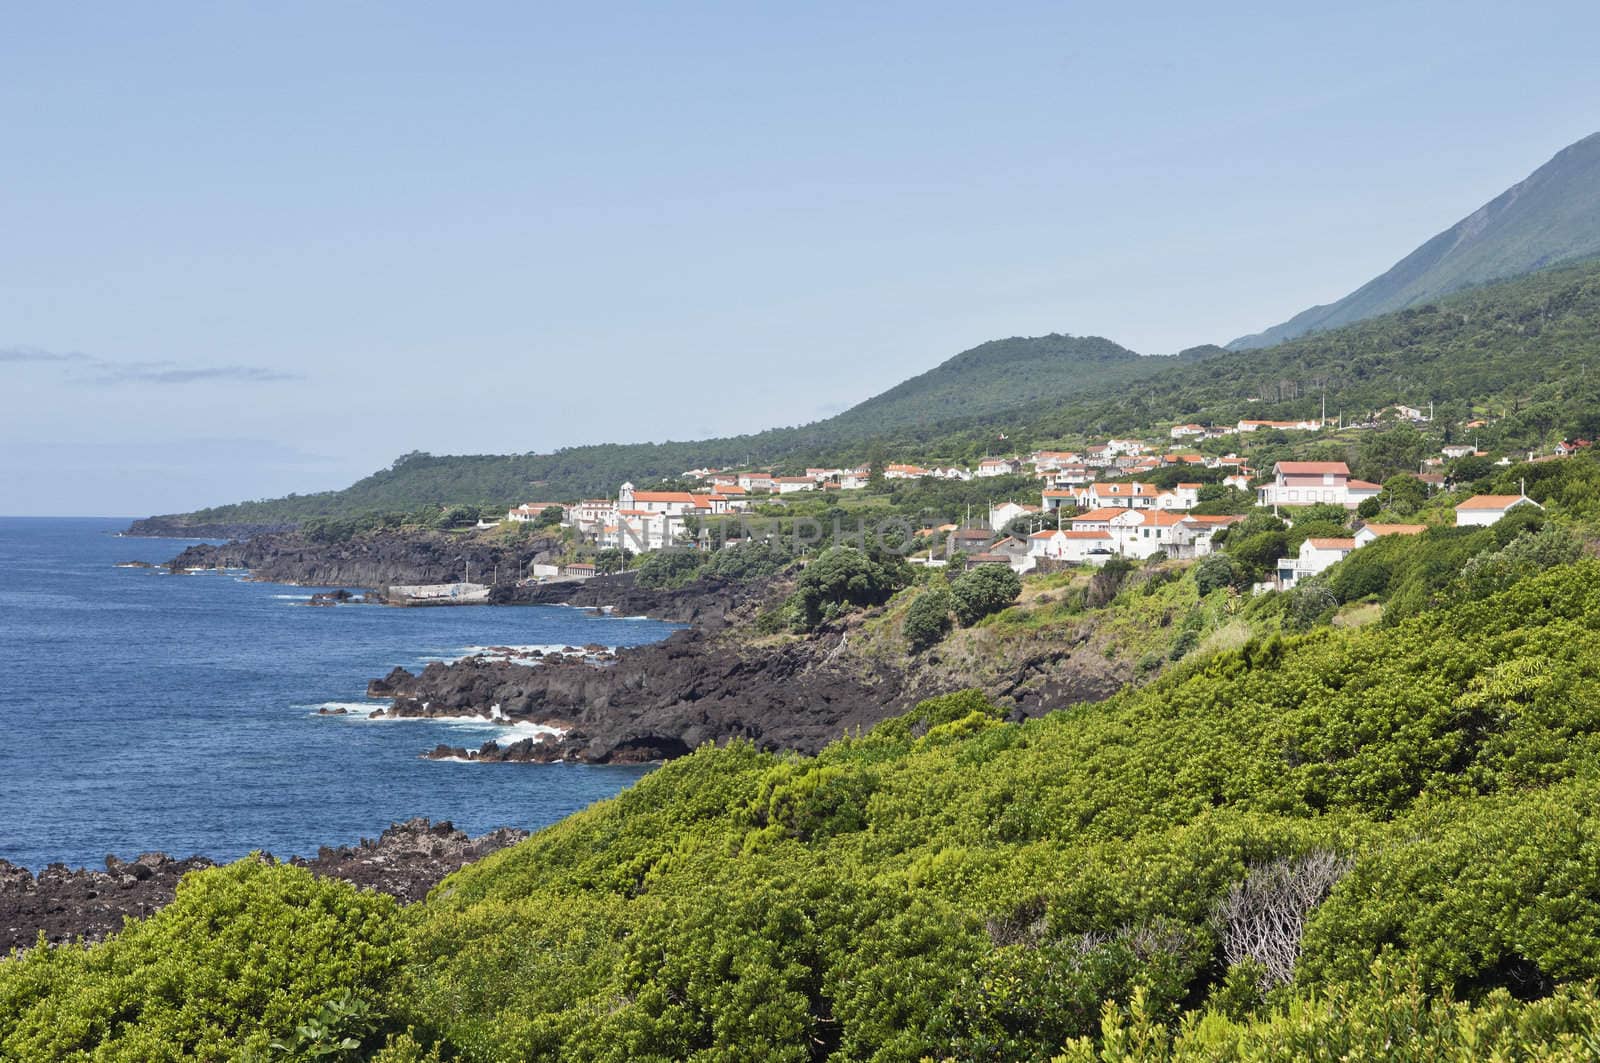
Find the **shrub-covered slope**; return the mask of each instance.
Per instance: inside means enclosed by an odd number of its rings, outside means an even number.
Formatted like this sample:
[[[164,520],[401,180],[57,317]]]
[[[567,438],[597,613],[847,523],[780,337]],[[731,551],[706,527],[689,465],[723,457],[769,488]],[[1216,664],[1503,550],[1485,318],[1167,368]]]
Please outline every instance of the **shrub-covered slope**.
[[[1560,566],[1495,596],[1388,626],[1269,639],[1187,663],[1150,686],[1023,724],[1003,724],[979,695],[949,695],[809,758],[770,756],[738,743],[671,762],[625,793],[449,878],[423,906],[398,912],[292,870],[245,864],[196,876],[174,906],[93,950],[41,950],[0,965],[0,1058],[164,1059],[185,1050],[221,1059],[275,1039],[301,1058],[344,1026],[363,1052],[404,1034],[466,1059],[873,1059],[1218,1058],[1385,1054],[1398,1034],[1460,1058],[1568,1053],[1599,1043],[1593,980],[1600,976],[1600,623],[1600,562]],[[389,1046],[390,1059],[416,1054],[408,1039]]]

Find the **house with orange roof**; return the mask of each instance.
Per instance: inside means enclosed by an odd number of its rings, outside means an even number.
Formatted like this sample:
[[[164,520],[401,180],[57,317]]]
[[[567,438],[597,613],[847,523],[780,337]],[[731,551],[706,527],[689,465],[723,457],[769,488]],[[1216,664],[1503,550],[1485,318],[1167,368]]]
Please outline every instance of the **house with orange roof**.
[[[1358,548],[1368,545],[1380,538],[1391,536],[1407,536],[1421,534],[1427,530],[1427,526],[1422,524],[1381,524],[1363,523],[1357,526],[1354,538]]]
[[[1381,485],[1352,479],[1346,463],[1329,461],[1282,461],[1275,464],[1273,482],[1257,488],[1258,504],[1263,506],[1331,504],[1354,510],[1366,498],[1375,498],[1382,490]]]
[[[1457,526],[1489,526],[1496,523],[1517,507],[1526,505],[1540,509],[1544,508],[1524,494],[1512,495],[1476,495],[1455,506],[1455,522]]]
[[[531,502],[520,505],[509,510],[506,519],[518,523],[527,523],[537,521],[547,508],[558,508],[561,513],[561,523],[565,524],[571,520],[573,507],[563,503],[551,502]]]

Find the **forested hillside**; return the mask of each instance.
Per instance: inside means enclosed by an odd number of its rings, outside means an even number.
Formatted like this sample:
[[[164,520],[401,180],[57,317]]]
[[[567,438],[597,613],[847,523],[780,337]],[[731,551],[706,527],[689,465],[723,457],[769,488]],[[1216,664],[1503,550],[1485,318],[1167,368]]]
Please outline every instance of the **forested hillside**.
[[[1234,349],[1264,347],[1316,331],[1322,331],[1413,306],[1473,286],[1516,277],[1550,265],[1600,253],[1600,136],[1598,132],[1564,149],[1535,172],[1447,230],[1429,240],[1384,273],[1335,303],[1309,308],[1288,321],[1229,344]]]
[[[1159,372],[1173,363],[1171,358],[1145,358],[1105,338],[1053,335],[1035,338],[1015,337],[981,344],[816,426],[838,440],[876,436],[901,426],[944,423],[957,419],[997,413],[1044,400],[1056,400],[1134,381]]]
[[[694,442],[577,447],[546,455],[474,456],[412,455],[342,491],[217,507],[191,515],[207,521],[278,521],[462,503],[506,504],[538,497],[566,499],[613,493],[621,482],[677,477],[686,468],[754,463],[791,469],[872,460],[971,461],[1002,446],[1014,452],[1061,440],[1154,430],[1188,419],[1228,424],[1242,417],[1315,416],[1325,396],[1329,413],[1354,420],[1393,402],[1435,407],[1440,422],[1460,422],[1476,411],[1497,422],[1479,440],[1486,445],[1523,446],[1539,443],[1553,431],[1589,437],[1600,429],[1600,262],[1587,260],[1258,351],[1224,352],[1206,348],[1178,358],[1129,360],[1104,350],[1109,372],[1127,374],[1158,366],[1149,376],[1098,384],[1069,397],[1054,395],[1009,409],[894,425],[887,423],[867,437],[868,415],[841,437],[831,434],[828,422],[741,437]],[[1026,394],[997,382],[1026,376],[1031,351],[1069,377],[1074,373],[1055,346],[1020,347],[1010,340],[987,355],[962,363],[934,383],[887,402],[902,412],[951,388],[976,387],[975,374],[996,382],[997,393]]]
[[[0,1056],[19,1059],[356,1058],[784,1060],[1386,1058],[1401,1044],[1417,1058],[1584,1058],[1600,1036],[1600,712],[1600,562],[1581,561],[1398,625],[1272,637],[1192,659],[1150,686],[1023,724],[1007,724],[979,695],[950,694],[810,758],[770,755],[738,743],[669,763],[626,792],[454,876],[411,910],[295,869],[243,863],[188,878],[174,905],[98,947],[39,948],[0,966]]]

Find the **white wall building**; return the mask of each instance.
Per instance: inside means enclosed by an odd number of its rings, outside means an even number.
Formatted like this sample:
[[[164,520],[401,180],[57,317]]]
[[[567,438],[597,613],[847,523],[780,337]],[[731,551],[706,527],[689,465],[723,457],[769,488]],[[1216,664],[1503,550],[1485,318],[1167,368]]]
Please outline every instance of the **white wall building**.
[[[1488,526],[1496,523],[1516,507],[1526,505],[1543,508],[1524,494],[1514,495],[1479,495],[1468,499],[1455,507],[1456,526]]]
[[[1364,499],[1377,497],[1382,488],[1377,484],[1351,479],[1348,467],[1344,462],[1284,461],[1274,465],[1274,482],[1257,488],[1258,504],[1263,506],[1331,504],[1354,510]]]

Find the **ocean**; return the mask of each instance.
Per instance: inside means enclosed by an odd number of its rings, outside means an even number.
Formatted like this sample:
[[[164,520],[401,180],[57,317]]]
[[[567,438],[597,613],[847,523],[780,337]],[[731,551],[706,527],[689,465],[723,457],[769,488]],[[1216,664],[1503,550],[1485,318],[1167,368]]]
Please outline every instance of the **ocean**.
[[[439,742],[474,747],[504,730],[485,721],[367,720],[366,682],[398,665],[412,669],[489,645],[639,645],[664,638],[675,626],[645,619],[603,617],[560,607],[389,608],[374,606],[306,607],[314,588],[247,582],[242,572],[169,575],[160,570],[115,567],[125,561],[165,562],[183,549],[186,541],[116,537],[127,519],[0,519],[0,858],[36,870],[51,862],[98,867],[109,852],[127,859],[149,849],[228,860],[262,849],[282,858],[378,835],[387,824],[415,816],[446,819],[473,835],[503,825],[536,829],[624,789],[649,769],[633,766],[474,764],[419,759]],[[317,716],[319,706],[345,704],[362,711],[345,716]]]

